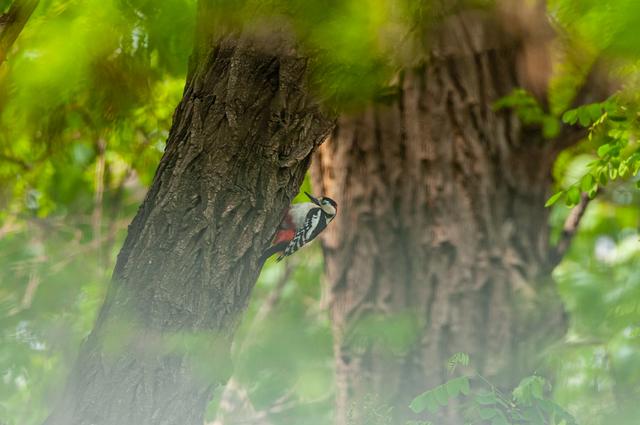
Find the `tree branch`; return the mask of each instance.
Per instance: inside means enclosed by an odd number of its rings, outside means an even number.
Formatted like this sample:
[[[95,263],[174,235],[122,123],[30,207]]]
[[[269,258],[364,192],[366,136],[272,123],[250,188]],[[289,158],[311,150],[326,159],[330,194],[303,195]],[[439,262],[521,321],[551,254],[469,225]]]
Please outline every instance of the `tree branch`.
[[[11,309],[8,313],[8,317],[14,316],[19,313],[30,308],[37,289],[41,282],[40,278],[33,269],[30,274],[28,282],[22,299],[19,305]]]
[[[551,252],[551,264],[554,266],[558,264],[569,249],[571,242],[577,231],[580,222],[590,201],[589,197],[586,193],[582,193],[580,201],[572,210],[565,221],[560,239],[555,248]]]
[[[15,0],[12,4],[8,12],[0,16],[0,65],[4,62],[8,53],[29,19],[35,9],[39,3],[39,0]]]
[[[9,155],[2,153],[0,153],[0,161],[8,162],[19,166],[25,171],[29,171],[33,168],[32,164],[29,163],[19,158]]]

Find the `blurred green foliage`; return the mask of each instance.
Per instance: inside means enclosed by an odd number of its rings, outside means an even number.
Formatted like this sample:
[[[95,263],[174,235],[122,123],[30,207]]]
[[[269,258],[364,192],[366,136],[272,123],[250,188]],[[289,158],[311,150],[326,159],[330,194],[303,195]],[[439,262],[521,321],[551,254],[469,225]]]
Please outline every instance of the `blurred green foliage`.
[[[406,33],[417,13],[427,15],[429,2],[426,3],[410,0],[207,0],[208,10],[202,30],[211,32],[216,35],[240,27],[249,32],[254,31],[259,32],[266,25],[291,31],[297,38],[301,52],[311,57],[310,66],[311,82],[317,97],[326,105],[343,110],[363,105],[380,92],[402,63],[412,55],[408,51],[413,39]]]
[[[581,172],[578,178],[565,180],[558,191],[547,201],[546,206],[552,205],[564,196],[568,206],[575,206],[580,202],[580,193],[587,193],[591,200],[597,195],[599,189],[606,187],[609,182],[631,178],[635,180],[640,170],[640,147],[637,141],[637,110],[635,102],[621,101],[618,96],[612,96],[604,102],[588,104],[566,111],[562,118],[565,123],[572,125],[579,125],[587,129],[588,135],[584,143],[576,148],[582,151],[582,158],[592,158],[585,164],[581,164]],[[566,163],[562,161],[557,165]]]
[[[583,141],[560,155],[553,170],[559,190],[546,203],[551,205],[564,198],[566,206],[574,206],[579,202],[581,192],[592,198],[570,250],[553,273],[570,318],[569,330],[564,342],[551,349],[545,358],[556,373],[554,391],[556,401],[573,413],[582,425],[610,424],[629,425],[637,423],[640,411],[636,402],[640,396],[640,299],[639,252],[640,196],[636,187],[640,168],[640,152],[638,144],[638,71],[637,62],[640,57],[635,35],[640,21],[640,3],[630,0],[617,0],[613,2],[550,0],[549,5],[574,53],[567,48],[556,85],[551,87],[550,98],[565,99],[557,102],[565,124],[584,128],[585,137]],[[611,77],[618,80],[618,90],[610,97],[600,102],[570,106],[565,87],[584,82],[585,70],[598,61],[606,61]],[[555,205],[550,222],[558,235],[568,211],[564,205]]]
[[[33,424],[41,422],[60,389],[82,339],[90,331],[126,229],[152,177],[167,137],[173,111],[180,98],[193,37],[195,1],[165,0],[161,5],[146,1],[41,1],[4,64],[0,65],[0,347],[0,420],[12,424]],[[9,2],[2,2],[0,10],[5,10]]]
[[[550,139],[558,135],[560,131],[560,122],[559,118],[549,113],[545,112],[543,108],[540,104],[532,95],[522,88],[519,88],[512,91],[509,95],[505,96],[494,103],[493,107],[497,110],[506,109],[514,109],[519,118],[525,125],[532,126],[537,126],[541,128],[543,136]]]
[[[448,406],[456,403],[455,410],[457,417],[465,423],[476,423],[496,425],[513,425],[520,424],[543,425],[577,425],[574,417],[549,397],[550,391],[550,384],[541,377],[535,375],[523,378],[518,386],[507,393],[501,390],[481,375],[476,374],[471,376],[463,375],[450,379],[444,383],[421,394],[412,401],[410,407],[415,413],[422,414],[428,413],[433,416],[444,410]],[[426,421],[410,421],[405,425],[431,425],[438,422]]]
[[[608,424],[636,424],[640,413],[637,401],[640,397],[640,240],[638,230],[640,219],[640,197],[637,190],[627,183],[608,187],[589,207],[581,223],[581,228],[567,256],[554,273],[571,320],[565,343],[553,349],[548,358],[557,374],[555,387],[557,401],[575,414],[583,425]]]
[[[270,412],[269,418],[275,423],[296,425],[304,419],[305,424],[330,424],[333,399],[333,372],[331,328],[327,315],[320,307],[320,279],[322,275],[322,264],[319,246],[305,248],[305,254],[284,264],[271,262],[263,272],[253,295],[249,310],[235,339],[233,356],[235,373],[232,378],[247,394],[252,410],[259,412]],[[215,401],[211,405],[211,417],[225,416]],[[239,412],[226,412],[233,416]]]
[[[126,229],[150,182],[166,141],[174,108],[179,102],[195,32],[196,0],[42,0],[5,63],[0,65],[0,360],[0,421],[12,425],[40,424],[61,388],[81,341],[90,331]],[[554,402],[566,407],[583,425],[632,424],[640,414],[634,401],[640,397],[640,288],[638,240],[639,196],[633,186],[640,162],[637,143],[637,61],[640,57],[635,32],[640,22],[640,3],[634,0],[548,0],[549,13],[562,38],[547,111],[523,91],[516,91],[495,106],[516,109],[524,122],[541,127],[547,137],[558,136],[560,121],[585,128],[586,140],[560,156],[554,171],[561,197],[574,206],[581,191],[595,195],[567,257],[554,273],[570,316],[570,331],[565,340],[545,356],[557,374],[553,387]],[[276,424],[330,424],[334,388],[331,327],[321,302],[320,285],[322,262],[318,246],[304,250],[288,264],[267,263],[233,349],[237,390],[218,394],[209,407],[208,420],[238,412],[223,412],[223,397],[240,399],[249,415],[266,414]],[[379,0],[306,1],[294,0],[210,0],[214,12],[205,23],[216,33],[241,25],[258,27],[263,20],[285,23],[295,31],[310,57],[314,84],[322,98],[342,108],[353,108],[386,90],[385,85],[402,66],[415,63],[423,33],[417,30],[439,12],[433,2]],[[572,105],[593,64],[604,59],[623,82],[615,96],[598,103]],[[382,335],[393,353],[405,351],[416,324],[406,316],[382,324],[376,317],[352,333],[355,342]],[[521,404],[549,400],[549,384],[532,377],[506,398]],[[553,206],[551,223],[558,234],[569,209],[560,203]],[[444,386],[448,397],[466,395],[464,379]],[[388,409],[373,398],[368,402],[375,417],[388,417]],[[443,399],[442,389],[421,398],[427,408]],[[490,422],[512,414],[503,408],[499,413],[484,412]],[[454,369],[466,359],[459,355],[443,368]],[[488,7],[488,1],[474,1],[476,7]],[[0,0],[0,10],[5,10],[11,1]]]

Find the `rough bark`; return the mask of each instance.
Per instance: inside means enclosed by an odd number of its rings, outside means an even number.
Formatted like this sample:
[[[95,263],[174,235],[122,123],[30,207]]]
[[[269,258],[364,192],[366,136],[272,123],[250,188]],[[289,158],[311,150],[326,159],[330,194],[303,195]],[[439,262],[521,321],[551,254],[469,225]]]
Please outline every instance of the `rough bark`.
[[[0,65],[4,62],[7,56],[9,50],[13,45],[29,19],[31,15],[39,3],[39,0],[15,0],[7,12],[0,16]]]
[[[296,55],[282,36],[267,40],[244,36],[227,38],[215,44],[206,38],[194,55],[182,100],[177,109],[165,152],[148,193],[133,221],[115,267],[111,285],[93,331],[83,345],[62,398],[46,425],[201,425],[208,400],[216,387],[225,383],[231,370],[228,357],[231,338],[259,273],[257,259],[270,240],[284,210],[299,188],[315,148],[323,141],[333,125],[310,99],[305,88],[306,60]]]
[[[435,33],[427,65],[403,73],[396,98],[370,106],[364,113],[341,118],[328,141],[318,151],[312,169],[316,191],[335,198],[341,211],[323,238],[326,262],[326,292],[334,329],[337,382],[337,424],[361,424],[366,413],[361,410],[368,397],[393,406],[396,418],[407,418],[410,399],[447,379],[446,360],[457,351],[470,354],[474,368],[499,385],[510,386],[533,370],[543,348],[565,331],[564,313],[550,281],[548,210],[543,207],[552,182],[550,170],[559,146],[543,139],[539,128],[523,126],[513,110],[494,110],[492,103],[527,83],[519,70],[522,44],[509,42],[514,38],[503,34],[495,17],[483,12],[467,12],[448,18]]]

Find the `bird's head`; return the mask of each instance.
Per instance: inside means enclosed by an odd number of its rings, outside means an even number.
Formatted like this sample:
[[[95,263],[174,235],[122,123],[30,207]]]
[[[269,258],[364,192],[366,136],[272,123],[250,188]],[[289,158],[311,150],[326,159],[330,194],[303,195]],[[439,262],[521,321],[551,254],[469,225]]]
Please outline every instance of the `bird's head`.
[[[332,218],[336,215],[337,211],[337,203],[333,199],[326,197],[321,197],[317,198],[310,194],[306,192],[304,192],[306,195],[312,202],[320,207],[326,215]]]

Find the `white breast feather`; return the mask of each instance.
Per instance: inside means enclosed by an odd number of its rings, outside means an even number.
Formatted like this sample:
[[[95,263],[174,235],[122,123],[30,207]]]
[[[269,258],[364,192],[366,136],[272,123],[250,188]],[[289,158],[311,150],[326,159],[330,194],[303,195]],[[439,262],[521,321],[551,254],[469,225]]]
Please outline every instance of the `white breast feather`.
[[[317,208],[317,206],[310,202],[305,203],[299,203],[291,205],[289,212],[293,223],[297,230],[303,226],[308,213],[312,208]]]

